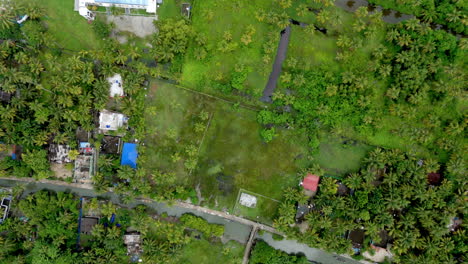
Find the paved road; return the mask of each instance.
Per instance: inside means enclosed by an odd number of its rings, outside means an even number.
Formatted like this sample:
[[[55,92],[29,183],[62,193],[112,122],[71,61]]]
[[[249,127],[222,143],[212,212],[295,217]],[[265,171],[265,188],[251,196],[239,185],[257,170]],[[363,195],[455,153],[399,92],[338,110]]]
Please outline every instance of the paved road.
[[[0,186],[12,187],[18,184],[26,184],[26,188],[23,194],[23,196],[45,189],[60,192],[73,192],[80,196],[98,197],[103,197],[110,200],[114,203],[129,207],[134,207],[140,204],[144,204],[154,209],[159,213],[165,212],[169,215],[178,217],[185,213],[190,213],[202,217],[210,223],[221,224],[225,226],[225,232],[223,237],[223,241],[234,240],[244,244],[253,239],[250,237],[252,229],[261,229],[267,231],[260,235],[255,231],[255,238],[263,240],[271,246],[289,253],[299,253],[303,254],[310,260],[318,263],[327,264],[358,264],[359,262],[340,256],[317,249],[309,247],[296,241],[288,240],[277,241],[272,238],[272,233],[279,233],[271,227],[219,211],[214,210],[181,202],[170,205],[146,199],[141,199],[129,204],[122,204],[117,194],[110,192],[102,194],[97,194],[90,185],[72,184],[59,181],[45,180],[37,182],[30,178],[0,178]]]

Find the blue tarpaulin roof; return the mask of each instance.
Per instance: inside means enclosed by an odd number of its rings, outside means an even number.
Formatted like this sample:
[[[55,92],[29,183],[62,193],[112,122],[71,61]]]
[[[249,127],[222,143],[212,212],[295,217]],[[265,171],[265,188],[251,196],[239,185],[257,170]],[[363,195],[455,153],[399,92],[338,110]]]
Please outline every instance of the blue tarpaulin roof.
[[[105,3],[118,4],[135,5],[148,5],[148,0],[97,0],[94,2],[101,3]]]
[[[124,143],[123,146],[121,161],[121,165],[127,165],[135,169],[136,169],[137,163],[138,154],[137,149],[137,144],[131,143]]]

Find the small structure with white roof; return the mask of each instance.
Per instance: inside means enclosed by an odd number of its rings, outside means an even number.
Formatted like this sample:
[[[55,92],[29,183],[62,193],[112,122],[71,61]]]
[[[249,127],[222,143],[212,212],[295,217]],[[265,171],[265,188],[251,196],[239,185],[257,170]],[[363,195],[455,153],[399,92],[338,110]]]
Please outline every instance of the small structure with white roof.
[[[240,199],[239,201],[241,205],[251,208],[255,208],[257,204],[257,197],[254,196],[246,193],[241,193]]]
[[[128,118],[124,115],[120,113],[113,112],[106,110],[104,110],[100,112],[99,119],[99,128],[101,132],[105,134],[109,131],[115,131],[123,127],[127,127]]]
[[[111,77],[107,78],[108,81],[110,85],[110,96],[111,98],[116,97],[123,97],[124,95],[124,91],[123,86],[122,77],[120,74],[116,74]]]

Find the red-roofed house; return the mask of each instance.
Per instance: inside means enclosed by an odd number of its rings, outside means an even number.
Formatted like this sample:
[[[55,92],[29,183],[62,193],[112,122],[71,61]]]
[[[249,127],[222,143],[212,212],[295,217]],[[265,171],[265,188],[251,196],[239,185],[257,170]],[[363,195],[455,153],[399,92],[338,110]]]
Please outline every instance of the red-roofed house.
[[[315,194],[318,188],[318,186],[320,178],[319,176],[308,173],[301,184],[304,188],[305,191],[307,195],[311,196]]]

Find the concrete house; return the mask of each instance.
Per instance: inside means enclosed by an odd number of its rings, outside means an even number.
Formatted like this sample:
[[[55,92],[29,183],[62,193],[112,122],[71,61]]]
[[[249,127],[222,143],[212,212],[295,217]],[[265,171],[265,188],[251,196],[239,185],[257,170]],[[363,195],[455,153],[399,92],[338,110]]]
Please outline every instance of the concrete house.
[[[126,128],[127,127],[128,119],[126,116],[120,113],[108,111],[109,110],[104,110],[100,112],[99,119],[99,128],[101,133],[106,134],[110,131],[115,131],[122,127]]]
[[[162,0],[75,0],[75,11],[78,11],[80,15],[84,17],[89,20],[94,20],[94,14],[87,7],[92,5],[96,6],[111,7],[113,6],[121,8],[136,9],[142,9],[149,13],[156,13],[158,3],[162,3]]]

